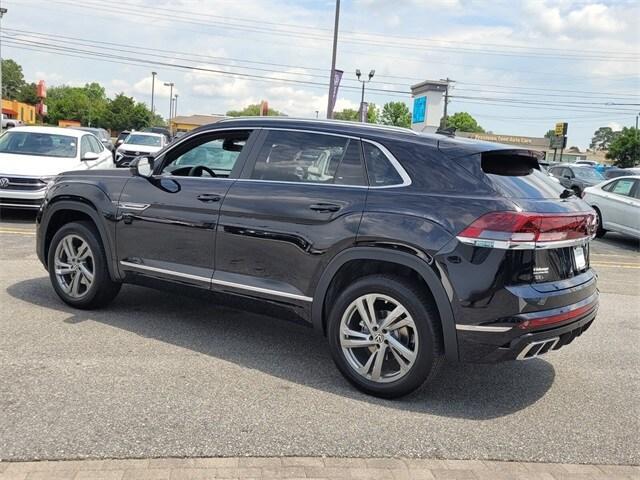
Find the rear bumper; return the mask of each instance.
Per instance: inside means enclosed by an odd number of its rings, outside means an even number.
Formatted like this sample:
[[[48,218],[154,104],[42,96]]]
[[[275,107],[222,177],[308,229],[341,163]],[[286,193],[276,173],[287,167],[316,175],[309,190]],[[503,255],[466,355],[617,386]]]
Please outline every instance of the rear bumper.
[[[490,363],[513,360],[523,360],[530,359],[549,352],[557,350],[570,343],[590,327],[597,314],[599,295],[596,289],[587,297],[575,303],[563,307],[537,311],[526,314],[515,315],[508,318],[509,322],[504,321],[482,325],[458,325],[457,332],[460,360],[468,362]]]
[[[513,360],[528,360],[559,349],[571,343],[591,326],[597,314],[597,307],[590,312],[577,320],[563,326],[549,329],[543,331],[527,333],[517,337],[502,346],[485,348],[484,355],[479,358],[475,354],[471,361],[479,363],[494,363]]]

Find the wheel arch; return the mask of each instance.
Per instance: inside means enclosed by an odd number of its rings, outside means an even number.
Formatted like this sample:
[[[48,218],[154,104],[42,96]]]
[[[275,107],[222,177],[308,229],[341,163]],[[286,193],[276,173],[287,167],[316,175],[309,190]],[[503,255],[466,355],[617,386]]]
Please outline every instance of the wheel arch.
[[[445,354],[447,359],[458,360],[458,351],[457,338],[453,313],[449,299],[444,287],[434,268],[417,256],[405,252],[373,247],[352,247],[335,256],[324,271],[316,287],[314,294],[314,299],[311,309],[311,321],[315,330],[326,336],[325,309],[331,286],[342,268],[353,261],[380,261],[410,269],[425,283],[433,299],[439,315],[441,323]]]
[[[63,199],[57,200],[54,199],[47,205],[46,212],[42,219],[40,227],[42,234],[39,239],[40,245],[38,246],[39,256],[46,268],[50,243],[56,231],[64,225],[73,221],[91,221],[95,227],[99,235],[107,256],[107,266],[111,279],[115,281],[119,281],[119,275],[113,264],[114,251],[104,224],[101,220],[96,206],[85,198],[79,197],[68,196]]]

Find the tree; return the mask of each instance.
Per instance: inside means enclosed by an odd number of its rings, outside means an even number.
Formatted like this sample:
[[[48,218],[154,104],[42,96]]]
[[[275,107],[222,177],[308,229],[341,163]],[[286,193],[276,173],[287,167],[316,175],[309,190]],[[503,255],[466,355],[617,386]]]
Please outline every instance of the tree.
[[[611,127],[601,127],[595,131],[590,144],[590,148],[594,150],[608,150],[611,143],[620,133],[613,131]]]
[[[233,110],[227,111],[226,115],[231,117],[254,116],[260,116],[260,104],[251,104],[240,110]],[[284,114],[274,109],[269,108],[267,112],[267,116],[283,116]]]
[[[33,105],[39,102],[39,99],[37,95],[37,88],[35,83],[25,83],[19,90],[17,95],[16,100]]]
[[[458,112],[451,116],[446,119],[446,127],[449,128],[453,127],[457,130],[465,132],[478,133],[484,133],[484,130],[470,114],[466,112]]]
[[[544,135],[545,138],[547,138],[551,139],[555,137],[555,130],[553,129],[549,129]]]
[[[12,59],[2,59],[2,97],[13,100],[17,98],[19,92],[25,83],[22,67]]]
[[[119,93],[114,99],[109,101],[106,110],[105,122],[108,128],[118,131],[132,128],[137,130],[149,126],[151,119],[151,112],[144,104],[137,102],[131,97],[126,96],[124,93]]]
[[[638,129],[632,128],[624,127],[622,131],[618,133],[609,145],[608,151],[606,157],[614,160],[614,165],[622,168],[633,167],[636,163],[640,162],[640,142]]]
[[[348,108],[342,110],[338,112],[334,112],[334,119],[338,120],[351,121],[359,121],[360,117],[359,114],[359,110]],[[369,103],[367,113],[367,123],[377,123],[378,119],[378,109],[376,105],[372,103]]]
[[[411,124],[411,114],[408,108],[404,102],[395,102],[387,102],[383,107],[379,122],[383,124],[410,128]]]

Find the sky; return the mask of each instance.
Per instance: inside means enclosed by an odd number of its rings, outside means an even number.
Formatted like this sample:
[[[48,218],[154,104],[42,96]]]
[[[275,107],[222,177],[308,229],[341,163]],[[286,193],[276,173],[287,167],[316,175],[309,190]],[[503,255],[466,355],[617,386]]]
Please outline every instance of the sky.
[[[500,134],[542,136],[558,121],[569,122],[568,143],[586,149],[596,128],[632,126],[640,109],[640,1],[529,0],[342,0],[336,68],[345,71],[336,109],[357,108],[361,96],[354,70],[376,73],[367,87],[366,100],[380,106],[389,101],[404,101],[411,108],[409,86],[424,80],[452,79],[450,112],[467,111],[487,130]],[[111,96],[122,92],[150,105],[151,99],[151,71],[156,71],[155,106],[159,114],[168,117],[169,89],[162,84],[173,81],[178,98],[178,115],[219,114],[267,99],[270,107],[296,117],[325,116],[336,0],[0,0],[8,12],[2,20],[2,58],[12,58],[22,65],[27,81],[45,80],[48,85],[81,85],[99,81]]]

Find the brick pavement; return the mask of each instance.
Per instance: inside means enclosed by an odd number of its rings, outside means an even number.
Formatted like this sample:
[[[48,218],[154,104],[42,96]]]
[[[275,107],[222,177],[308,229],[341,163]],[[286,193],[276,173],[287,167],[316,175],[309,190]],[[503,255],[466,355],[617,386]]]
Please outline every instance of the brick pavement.
[[[0,480],[196,480],[219,479],[297,479],[412,480],[467,479],[472,480],[640,480],[640,466],[559,464],[465,460],[444,460],[377,458],[278,457],[274,458],[237,457],[233,458],[173,458],[151,459],[18,462],[0,462]]]

